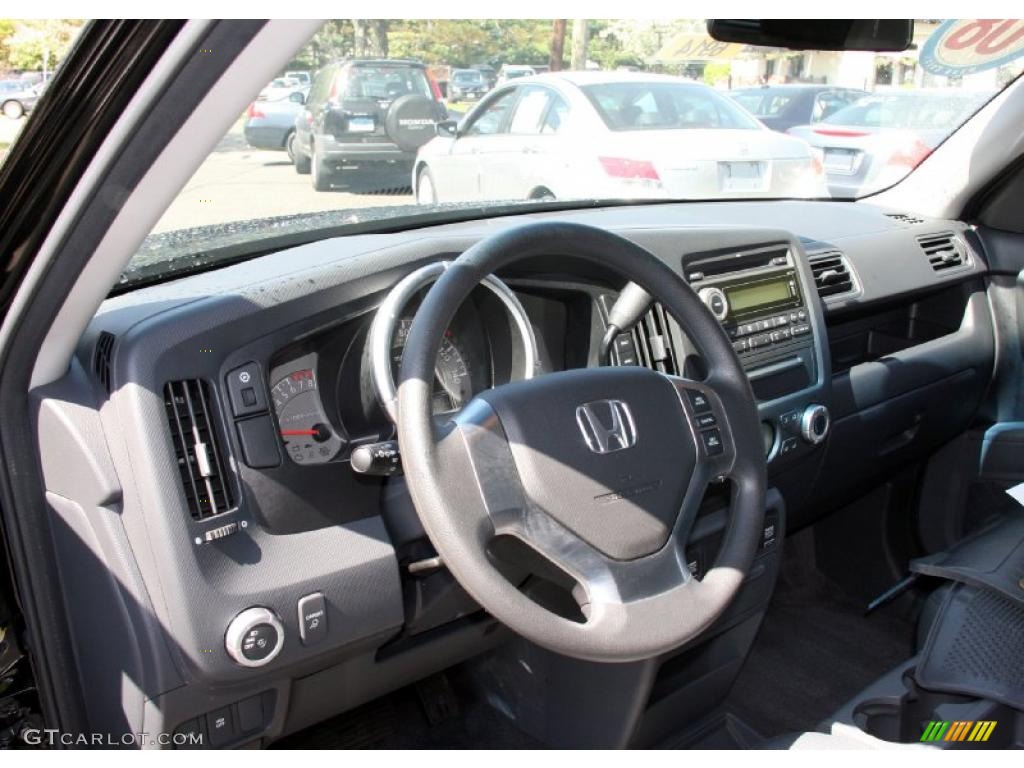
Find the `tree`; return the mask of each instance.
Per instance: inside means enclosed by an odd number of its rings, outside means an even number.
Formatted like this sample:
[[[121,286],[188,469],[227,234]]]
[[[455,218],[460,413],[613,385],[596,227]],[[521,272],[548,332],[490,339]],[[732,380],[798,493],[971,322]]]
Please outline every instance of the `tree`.
[[[63,59],[79,30],[83,25],[83,20],[55,19],[34,19],[30,20],[0,20],[0,64],[3,68],[28,71],[40,71],[46,66],[51,71]]]
[[[552,23],[552,30],[551,47],[549,61],[549,67],[550,71],[560,71],[563,69],[564,47],[567,25],[567,20],[563,19],[555,19]]]
[[[586,69],[587,57],[587,51],[589,35],[588,21],[585,19],[574,19],[572,31],[571,69],[576,70],[582,70]]]
[[[388,35],[389,31],[389,21],[385,19],[372,20],[364,19],[353,19],[354,55],[358,57],[388,57],[389,43]]]

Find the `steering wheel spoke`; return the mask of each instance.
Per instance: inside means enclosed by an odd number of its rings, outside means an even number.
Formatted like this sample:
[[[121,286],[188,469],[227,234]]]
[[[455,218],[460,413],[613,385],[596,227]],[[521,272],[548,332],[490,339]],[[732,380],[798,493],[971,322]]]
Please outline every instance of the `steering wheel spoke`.
[[[753,394],[729,340],[698,297],[672,269],[628,239],[576,223],[540,222],[506,230],[480,241],[445,269],[422,302],[407,336],[398,391],[398,433],[408,487],[426,531],[455,577],[490,613],[527,638],[562,654],[599,661],[629,661],[654,656],[682,645],[710,625],[736,593],[753,558],[763,519],[765,464]],[[459,305],[481,281],[518,260],[555,252],[597,262],[628,275],[663,304],[695,342],[713,374],[702,382],[668,376],[640,367],[607,367],[561,371],[506,384],[479,394],[440,432],[430,414],[434,364],[443,333]],[[574,581],[584,621],[548,610],[505,577],[494,557],[497,537],[512,537]],[[686,541],[708,485],[721,477],[731,480],[730,521],[715,565],[698,581],[687,567]]]

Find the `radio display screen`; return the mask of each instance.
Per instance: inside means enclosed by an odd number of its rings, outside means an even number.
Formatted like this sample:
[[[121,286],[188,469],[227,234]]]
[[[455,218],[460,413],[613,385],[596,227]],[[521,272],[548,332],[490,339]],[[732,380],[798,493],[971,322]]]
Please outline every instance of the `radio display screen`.
[[[774,280],[734,287],[725,288],[731,312],[738,313],[766,305],[770,305],[785,301],[791,298],[788,278]]]

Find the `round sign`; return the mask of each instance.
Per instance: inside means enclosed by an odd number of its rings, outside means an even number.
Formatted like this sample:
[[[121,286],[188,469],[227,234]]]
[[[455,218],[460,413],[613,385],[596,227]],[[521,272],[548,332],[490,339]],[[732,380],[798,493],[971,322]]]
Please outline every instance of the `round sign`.
[[[949,77],[959,77],[995,68],[1024,55],[1024,19],[974,19],[970,20],[948,20],[941,24],[923,45],[919,59],[926,72]]]

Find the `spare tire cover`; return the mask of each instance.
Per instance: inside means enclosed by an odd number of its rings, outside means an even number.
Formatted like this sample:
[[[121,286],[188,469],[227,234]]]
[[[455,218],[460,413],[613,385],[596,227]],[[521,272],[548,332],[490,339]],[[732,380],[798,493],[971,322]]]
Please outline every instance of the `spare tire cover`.
[[[390,139],[403,151],[413,152],[436,136],[436,126],[439,116],[439,106],[433,101],[423,96],[408,93],[393,102],[385,116],[385,129]]]

